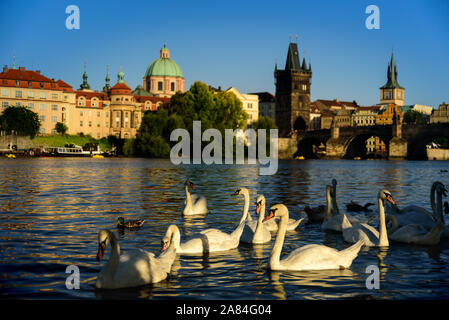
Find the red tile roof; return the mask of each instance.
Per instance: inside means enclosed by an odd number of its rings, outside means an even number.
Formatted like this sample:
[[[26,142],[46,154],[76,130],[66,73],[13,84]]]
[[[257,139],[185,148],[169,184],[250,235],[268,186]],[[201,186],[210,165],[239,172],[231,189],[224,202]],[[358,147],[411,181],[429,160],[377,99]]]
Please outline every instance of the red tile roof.
[[[38,71],[26,70],[23,66],[18,69],[10,69],[6,66],[5,66],[2,73],[0,73],[0,86],[13,87],[25,88],[36,89],[41,89],[63,91],[64,89],[53,79],[44,76]]]
[[[111,88],[110,93],[112,95],[116,94],[121,95],[119,94],[131,95],[132,93],[132,91],[130,87],[124,83],[117,83]]]

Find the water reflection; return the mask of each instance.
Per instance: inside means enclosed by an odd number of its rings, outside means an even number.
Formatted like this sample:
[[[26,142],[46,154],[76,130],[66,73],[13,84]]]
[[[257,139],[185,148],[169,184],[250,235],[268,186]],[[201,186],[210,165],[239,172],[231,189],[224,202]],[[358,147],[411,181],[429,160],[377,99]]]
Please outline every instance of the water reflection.
[[[337,193],[340,211],[346,212],[344,204],[353,200],[359,203],[374,202],[379,189],[388,188],[399,203],[429,207],[429,190],[434,181],[447,179],[440,172],[446,165],[441,162],[344,161],[280,161],[278,173],[272,176],[259,176],[257,166],[228,165],[200,166],[174,166],[167,160],[135,159],[47,159],[0,159],[0,286],[2,298],[61,298],[158,299],[166,297],[208,299],[312,299],[356,297],[389,298],[425,298],[446,297],[449,284],[449,241],[443,241],[437,246],[429,247],[390,243],[389,249],[363,248],[349,270],[310,272],[271,272],[266,270],[275,235],[270,243],[261,246],[242,245],[231,251],[201,255],[178,255],[168,279],[158,284],[135,289],[103,292],[94,290],[96,276],[104,264],[95,260],[98,230],[106,228],[117,234],[123,252],[137,248],[156,253],[160,251],[160,242],[170,224],[179,225],[182,241],[206,228],[215,228],[230,234],[237,226],[243,210],[243,198],[230,196],[239,186],[250,189],[250,212],[254,215],[256,194],[264,194],[267,200],[267,208],[276,203],[286,203],[291,217],[299,218],[303,206],[325,204],[325,186],[334,178],[338,180]],[[319,224],[309,223],[286,235],[282,256],[303,245],[314,243],[323,244],[340,250],[350,246],[342,240],[341,234],[322,231]],[[182,217],[181,211],[185,197],[184,182],[188,177],[194,182],[198,193],[207,197],[210,213],[204,216]],[[82,273],[81,290],[65,290],[65,268],[71,264],[79,265]],[[379,266],[382,288],[376,291],[365,289],[366,267],[372,264]],[[145,223],[140,230],[117,230],[115,223],[119,215],[126,219],[144,219]],[[377,207],[366,216],[373,219],[371,225],[378,225]]]

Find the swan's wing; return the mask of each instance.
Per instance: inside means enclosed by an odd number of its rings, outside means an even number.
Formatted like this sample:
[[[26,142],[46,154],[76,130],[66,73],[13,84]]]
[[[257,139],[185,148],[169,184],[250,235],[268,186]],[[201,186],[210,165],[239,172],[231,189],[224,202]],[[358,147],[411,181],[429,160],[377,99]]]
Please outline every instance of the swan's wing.
[[[207,200],[204,196],[193,194],[192,197],[192,210],[196,213],[208,213],[207,204]]]
[[[281,265],[284,267],[300,270],[314,270],[338,268],[339,256],[337,250],[323,245],[314,244],[310,244],[296,249],[289,254],[285,259],[281,260]]]
[[[128,252],[130,253],[121,254],[117,270],[114,276],[112,287],[113,288],[135,287],[151,283],[151,273],[150,260],[154,258],[154,254],[145,251],[140,249],[135,250]]]
[[[207,251],[211,252],[214,251],[219,251],[228,250],[235,247],[235,242],[231,235],[228,234],[217,229],[208,229],[201,232],[207,239],[207,243],[208,247]],[[237,244],[238,246],[238,241]]]
[[[425,214],[422,214],[422,212],[409,211],[409,212],[393,215],[397,218],[399,226],[404,226],[410,224],[418,224],[424,227],[429,230],[435,225],[435,221],[429,216]]]
[[[389,238],[390,239],[395,241],[407,243],[411,243],[425,236],[429,231],[424,228],[423,226],[416,224],[410,224],[405,226],[401,227],[388,236]]]

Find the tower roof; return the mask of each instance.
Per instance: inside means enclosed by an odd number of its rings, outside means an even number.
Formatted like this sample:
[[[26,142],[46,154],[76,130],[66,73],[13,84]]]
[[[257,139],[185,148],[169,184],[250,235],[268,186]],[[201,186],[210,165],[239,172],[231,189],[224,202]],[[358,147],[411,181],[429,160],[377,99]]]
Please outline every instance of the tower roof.
[[[289,46],[287,58],[286,63],[285,70],[289,70],[300,71],[301,69],[299,59],[299,54],[298,50],[297,45],[296,43],[290,43]]]
[[[401,87],[397,81],[397,68],[394,60],[394,56],[393,51],[391,57],[387,72],[387,82],[383,87],[382,85],[381,89],[393,89],[397,88],[399,89],[403,89],[405,88]]]
[[[170,52],[164,43],[164,47],[160,51],[160,57],[152,62],[145,72],[145,77],[156,76],[164,76],[179,77],[183,78],[183,74],[181,69],[175,61],[170,58]]]

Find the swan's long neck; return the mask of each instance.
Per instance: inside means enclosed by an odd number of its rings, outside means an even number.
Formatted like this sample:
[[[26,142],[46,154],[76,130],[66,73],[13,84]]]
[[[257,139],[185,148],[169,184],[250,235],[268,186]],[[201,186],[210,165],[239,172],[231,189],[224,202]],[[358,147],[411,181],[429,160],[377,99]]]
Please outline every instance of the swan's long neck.
[[[382,198],[379,195],[378,199],[379,211],[379,246],[389,246],[389,244],[386,226],[385,216],[385,212]]]
[[[253,237],[256,238],[260,236],[262,236],[263,228],[263,221],[265,214],[265,205],[264,202],[261,206],[259,213],[259,215],[256,228]]]
[[[188,208],[186,207],[191,207],[192,205],[191,196],[190,194],[188,185],[186,183],[185,188],[186,198],[186,202],[185,207]]]
[[[109,283],[113,281],[119,262],[120,252],[120,247],[117,240],[115,236],[112,232],[108,231],[108,236],[110,241],[111,247],[111,255],[107,263],[104,267],[102,271],[101,271],[104,282]]]
[[[329,187],[327,188],[326,189],[326,195],[327,207],[326,216],[326,220],[331,219],[332,215],[331,211],[332,209],[331,191]]]
[[[432,212],[435,218],[438,219],[439,215],[438,209],[437,209],[435,201],[436,185],[436,183],[434,183],[431,188],[430,195],[430,200]]]
[[[282,215],[280,219],[279,227],[277,233],[276,239],[270,256],[270,265],[271,269],[277,269],[280,265],[280,257],[285,237],[285,234],[287,229],[288,219],[289,221],[288,211],[287,213]]]
[[[332,198],[332,207],[336,214],[339,214],[338,203],[337,205],[336,194],[336,184],[333,184],[333,192],[334,196]]]
[[[436,193],[437,200],[436,207],[436,213],[434,210],[434,214],[435,220],[440,219],[441,219],[441,221],[444,225],[444,219],[443,210],[442,197],[442,193],[439,189]]]
[[[180,237],[181,239],[179,228],[175,225],[170,225],[170,226],[167,233],[170,240],[170,247],[173,243],[175,249],[181,248],[180,247]]]
[[[240,223],[244,222],[248,217],[252,217],[248,215],[249,205],[249,194],[246,192],[243,193],[244,199],[244,206],[242,214],[242,219],[241,217]],[[251,218],[247,219],[250,220],[251,220]]]

